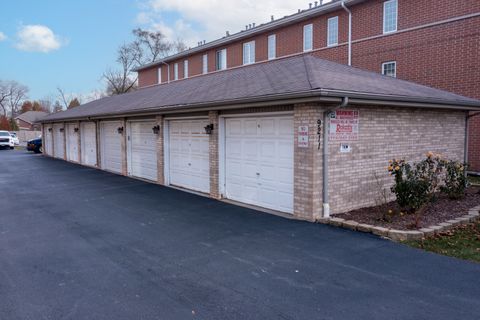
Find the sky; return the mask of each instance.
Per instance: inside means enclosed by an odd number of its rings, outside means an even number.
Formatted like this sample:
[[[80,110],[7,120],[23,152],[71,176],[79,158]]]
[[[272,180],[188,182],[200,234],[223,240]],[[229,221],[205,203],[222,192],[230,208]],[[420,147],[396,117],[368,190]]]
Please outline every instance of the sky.
[[[0,80],[14,80],[29,86],[29,99],[57,98],[57,87],[62,88],[67,93],[81,97],[83,101],[89,100],[105,87],[101,74],[109,67],[115,67],[116,51],[119,46],[132,40],[131,30],[138,27],[151,30],[160,30],[171,40],[181,40],[193,48],[201,40],[211,41],[224,36],[226,31],[234,33],[244,29],[247,24],[254,23],[259,24],[270,21],[271,14],[278,18],[294,13],[299,9],[307,9],[309,1],[287,0],[268,0],[264,1],[242,0],[233,1],[211,0],[182,1],[164,0],[28,0],[2,1],[0,13]]]

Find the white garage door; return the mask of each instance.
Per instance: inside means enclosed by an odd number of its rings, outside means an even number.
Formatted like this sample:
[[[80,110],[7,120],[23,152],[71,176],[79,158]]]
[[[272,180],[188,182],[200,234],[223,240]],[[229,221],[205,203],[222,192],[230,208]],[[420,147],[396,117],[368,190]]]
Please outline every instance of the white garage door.
[[[204,127],[208,124],[208,119],[196,120],[177,120],[169,122],[169,174],[170,184],[173,185],[197,191],[208,193],[210,189],[209,178],[210,178],[209,161],[209,135],[206,135]]]
[[[101,150],[101,155],[102,169],[118,173],[122,173],[122,155],[121,144],[122,134],[118,134],[118,128],[122,126],[122,122],[116,121],[108,122],[100,122]]]
[[[53,127],[54,150],[55,155],[53,155],[57,158],[59,158],[63,159],[64,157],[64,132],[60,131],[64,128],[63,124],[54,124]]]
[[[81,155],[82,159],[81,160],[83,164],[91,166],[97,166],[97,157],[96,134],[96,127],[94,122],[82,122],[80,130],[81,134]]]
[[[240,118],[226,119],[225,172],[225,194],[227,198],[238,201],[284,212],[293,213],[293,169],[294,139],[293,118],[289,116],[279,116],[277,117]]]
[[[157,150],[156,146],[157,140],[157,135],[153,133],[152,128],[157,124],[153,121],[133,121],[128,122],[127,151],[128,174],[133,176],[150,180],[157,181]]]
[[[78,130],[76,133],[75,129],[78,126],[75,124],[67,124],[66,127],[66,140],[67,160],[75,162],[78,162]]]
[[[51,125],[47,125],[49,126],[45,126],[44,133],[45,135],[43,143],[43,148],[45,153],[50,156],[53,156],[52,143],[52,138],[53,130]],[[51,131],[49,130],[52,129]]]

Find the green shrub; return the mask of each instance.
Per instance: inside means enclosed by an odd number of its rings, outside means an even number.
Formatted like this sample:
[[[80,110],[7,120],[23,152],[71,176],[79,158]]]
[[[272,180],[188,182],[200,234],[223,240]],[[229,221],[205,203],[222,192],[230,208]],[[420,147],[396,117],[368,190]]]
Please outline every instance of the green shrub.
[[[465,193],[468,183],[466,172],[466,164],[461,163],[456,161],[444,161],[444,165],[446,170],[445,174],[444,185],[441,186],[441,191],[447,195],[451,199],[460,199],[464,197]]]
[[[439,191],[439,185],[441,181],[441,175],[443,171],[444,163],[441,156],[428,152],[426,159],[412,165],[408,163],[403,159],[399,160],[395,159],[389,161],[388,171],[394,176],[395,182],[391,189],[396,196],[397,202],[402,209],[414,213],[425,207],[434,197],[435,193]]]

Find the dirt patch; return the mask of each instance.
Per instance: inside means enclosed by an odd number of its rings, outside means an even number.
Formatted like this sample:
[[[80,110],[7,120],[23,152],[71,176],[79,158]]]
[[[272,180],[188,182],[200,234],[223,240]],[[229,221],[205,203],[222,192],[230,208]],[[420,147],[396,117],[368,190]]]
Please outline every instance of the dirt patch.
[[[402,212],[396,202],[391,202],[383,206],[372,207],[359,209],[336,215],[335,217],[341,218],[367,224],[402,230],[410,230],[417,229],[416,224],[416,215]],[[470,187],[467,191],[465,198],[460,200],[452,200],[443,195],[439,195],[420,218],[419,223],[419,228],[431,226],[466,215],[471,208],[480,205],[480,187]]]

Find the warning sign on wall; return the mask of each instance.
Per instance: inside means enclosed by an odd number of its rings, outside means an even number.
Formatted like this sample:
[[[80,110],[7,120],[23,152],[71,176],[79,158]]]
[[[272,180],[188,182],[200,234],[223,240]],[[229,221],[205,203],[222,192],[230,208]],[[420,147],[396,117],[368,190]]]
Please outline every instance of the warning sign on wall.
[[[308,126],[299,126],[298,129],[298,147],[304,148],[308,148],[309,137],[308,136]]]
[[[329,119],[330,120],[329,127],[329,141],[353,141],[358,140],[359,126],[359,110],[345,110],[341,109],[331,113]]]

